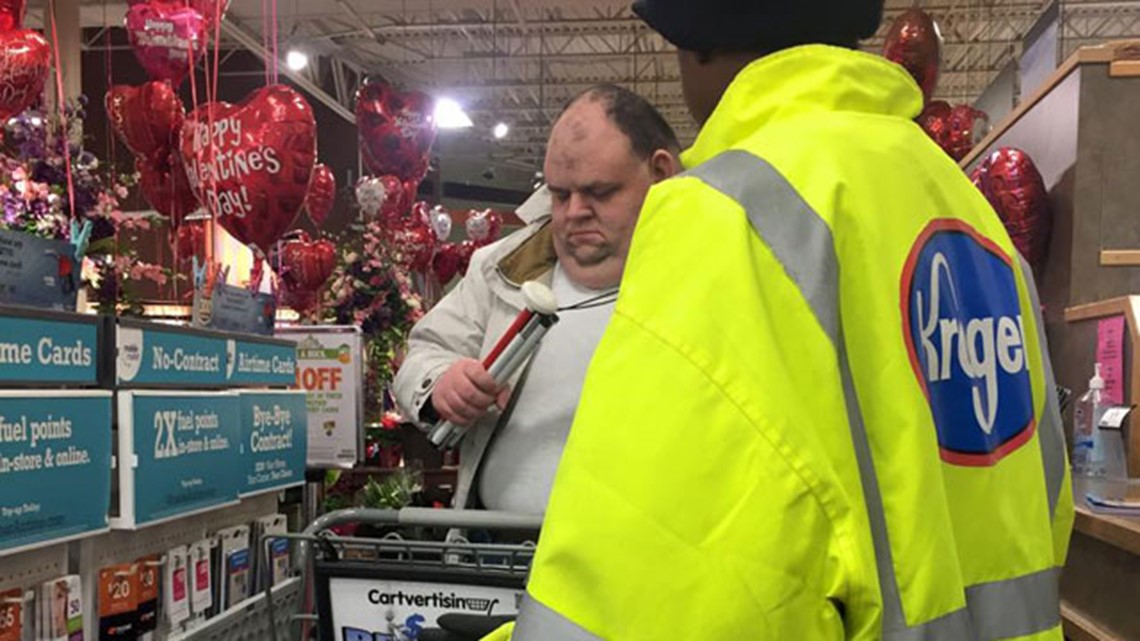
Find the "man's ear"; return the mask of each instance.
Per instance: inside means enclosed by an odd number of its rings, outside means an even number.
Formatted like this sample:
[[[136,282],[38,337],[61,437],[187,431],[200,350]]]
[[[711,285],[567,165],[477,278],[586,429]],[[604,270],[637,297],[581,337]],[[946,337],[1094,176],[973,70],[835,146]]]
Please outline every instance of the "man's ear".
[[[680,162],[676,155],[665,149],[657,149],[650,158],[650,166],[653,182],[656,183],[668,179],[680,172]]]

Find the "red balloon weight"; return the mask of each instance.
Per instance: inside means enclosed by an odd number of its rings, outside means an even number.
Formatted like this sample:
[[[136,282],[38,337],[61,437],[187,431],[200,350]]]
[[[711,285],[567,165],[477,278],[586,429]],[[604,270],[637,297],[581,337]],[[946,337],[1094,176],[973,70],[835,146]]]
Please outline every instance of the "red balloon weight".
[[[305,200],[316,159],[316,129],[312,109],[300,94],[285,85],[271,85],[254,91],[241,104],[214,103],[201,106],[187,117],[181,133],[180,146],[190,185],[219,224],[242,243],[259,247],[267,253],[275,241],[292,226]]]
[[[356,117],[365,163],[375,175],[395,175],[403,181],[421,181],[428,169],[430,149],[437,133],[433,115],[433,103],[430,97],[421,92],[400,93],[383,82],[368,82],[358,90],[356,97]]]
[[[478,246],[487,245],[497,240],[501,232],[502,220],[500,213],[490,209],[480,210],[471,210],[465,224],[468,237]]]
[[[281,280],[295,291],[317,291],[331,275],[335,267],[335,245],[327,240],[311,241],[307,235],[303,233],[299,237],[285,242],[281,251]]]
[[[904,67],[915,79],[922,91],[926,101],[930,100],[937,84],[939,74],[941,50],[941,40],[936,24],[929,14],[917,7],[905,11],[898,16],[887,32],[883,52],[884,57]]]
[[[5,121],[9,118],[20,113],[35,103],[41,96],[50,68],[51,59],[50,46],[43,36],[33,30],[18,30],[0,33],[0,121]]]
[[[185,116],[185,112],[181,99],[169,83],[152,81],[136,87],[121,85],[114,86],[106,93],[105,104],[111,126],[122,141],[136,156],[153,163],[165,162],[174,146]]]
[[[129,8],[126,19],[128,38],[137,59],[152,79],[169,81],[175,86],[179,85],[204,51],[206,47],[206,21],[200,13],[193,8],[176,6],[159,0],[153,0],[149,3],[137,4]]]
[[[185,216],[197,209],[199,204],[194,192],[191,188],[182,162],[177,154],[172,154],[166,163],[154,165],[142,160],[136,160],[136,169],[140,172],[139,185],[144,197],[156,211],[172,220],[174,225],[180,225]]]
[[[22,28],[25,14],[26,4],[26,0],[0,0],[0,33]]]
[[[981,163],[972,176],[982,192],[1001,218],[1016,248],[1035,269],[1039,269],[1045,256],[1052,222],[1047,193],[1043,178],[1030,157],[1024,152],[1016,148],[1004,147],[993,152]]]
[[[308,216],[317,227],[321,227],[332,209],[335,201],[336,189],[336,183],[335,176],[330,168],[324,164],[317,164],[314,168],[310,181],[305,204]]]
[[[435,233],[426,222],[414,215],[408,219],[389,225],[385,229],[386,238],[389,248],[395,253],[394,260],[405,269],[420,272],[426,271],[430,267],[437,243]]]
[[[188,263],[196,256],[203,256],[205,249],[205,241],[206,237],[204,224],[200,221],[187,221],[176,228],[174,245],[177,258],[182,263]]]

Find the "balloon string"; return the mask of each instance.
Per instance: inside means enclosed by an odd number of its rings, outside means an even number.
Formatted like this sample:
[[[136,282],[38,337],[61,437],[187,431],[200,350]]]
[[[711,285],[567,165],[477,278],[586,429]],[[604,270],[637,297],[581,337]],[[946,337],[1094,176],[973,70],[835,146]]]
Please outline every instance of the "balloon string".
[[[262,10],[262,40],[263,47],[267,52],[270,48],[269,41],[270,36],[269,29],[269,14],[267,0],[261,0]],[[271,84],[271,68],[269,63],[267,62],[264,69],[265,77],[265,85]]]
[[[272,30],[273,46],[272,51],[273,83],[276,84],[279,80],[279,61],[278,38],[278,27],[277,0],[269,0],[271,5],[272,17]]]
[[[103,5],[103,20],[104,26],[103,37],[106,77],[106,89],[108,92],[113,85],[113,58],[111,48],[111,42],[110,38],[111,34],[107,19],[107,2],[104,0]],[[117,143],[115,135],[107,135],[108,155],[110,159],[111,172],[116,182],[119,170],[117,163]]]
[[[70,138],[65,109],[60,52],[54,0],[49,0],[49,7],[56,80],[57,105],[64,139],[64,157],[70,210],[72,219],[79,219],[78,213],[75,208],[74,184],[70,156]]]

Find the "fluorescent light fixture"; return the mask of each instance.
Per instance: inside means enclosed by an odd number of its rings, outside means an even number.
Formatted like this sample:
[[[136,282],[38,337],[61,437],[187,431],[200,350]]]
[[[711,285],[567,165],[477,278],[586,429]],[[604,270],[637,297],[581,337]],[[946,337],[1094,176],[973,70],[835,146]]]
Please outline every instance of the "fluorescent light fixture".
[[[446,97],[442,97],[436,100],[434,111],[434,119],[438,128],[443,129],[455,129],[468,128],[473,126],[473,122],[458,102],[451,98]]]
[[[499,122],[494,126],[493,131],[493,136],[497,139],[503,139],[508,135],[509,131],[509,126],[504,122]]]
[[[292,49],[287,52],[285,62],[287,67],[291,70],[297,72],[302,70],[308,66],[309,62],[309,58],[307,54],[301,51],[294,49]]]

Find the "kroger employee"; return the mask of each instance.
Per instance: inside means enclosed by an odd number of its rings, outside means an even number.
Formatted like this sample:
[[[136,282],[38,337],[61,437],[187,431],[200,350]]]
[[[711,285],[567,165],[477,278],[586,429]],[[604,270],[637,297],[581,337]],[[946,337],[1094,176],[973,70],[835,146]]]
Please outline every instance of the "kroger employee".
[[[679,144],[667,122],[642,97],[616,86],[593,87],[571,102],[552,128],[545,166],[547,186],[518,211],[529,224],[497,243],[476,252],[464,279],[411,330],[408,354],[394,382],[398,403],[407,414],[431,421],[441,418],[472,428],[461,444],[455,507],[480,507],[542,515],[573,417],[587,364],[613,310],[613,302],[637,216],[651,185],[676,173]],[[478,360],[488,353],[525,304],[519,286],[530,279],[550,285],[561,305],[580,308],[562,313],[529,364],[510,386],[500,390]]]
[[[945,640],[1062,638],[1057,588],[1073,518],[1061,427],[1032,278],[994,212],[962,172],[912,121],[922,107],[922,93],[903,68],[854,48],[879,25],[883,0],[642,0],[634,11],[678,48],[684,96],[702,130],[682,159],[689,171],[652,189],[633,239],[616,311],[591,364],[578,414],[558,472],[515,636],[516,641],[612,639],[826,639]]]

